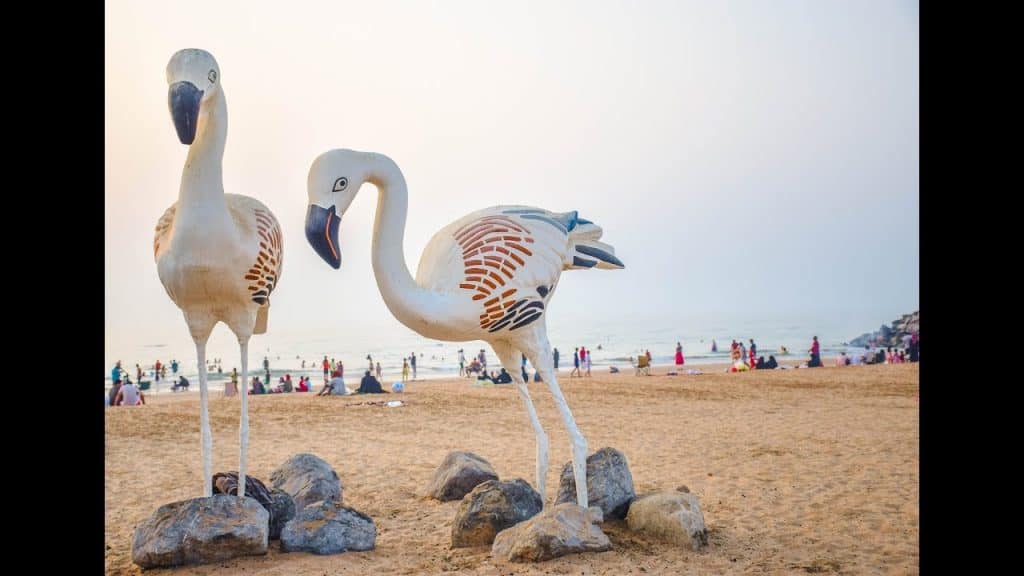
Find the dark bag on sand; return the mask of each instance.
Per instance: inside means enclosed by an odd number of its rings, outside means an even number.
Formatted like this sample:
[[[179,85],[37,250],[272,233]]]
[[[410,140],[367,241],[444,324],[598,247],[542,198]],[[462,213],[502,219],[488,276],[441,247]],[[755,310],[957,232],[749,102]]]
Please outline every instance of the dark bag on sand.
[[[262,482],[251,475],[247,475],[246,480],[245,496],[255,498],[268,512],[272,516],[272,497],[270,492]],[[238,495],[238,471],[229,471],[231,472],[215,473],[212,478],[213,480],[213,494],[221,493],[232,495]]]

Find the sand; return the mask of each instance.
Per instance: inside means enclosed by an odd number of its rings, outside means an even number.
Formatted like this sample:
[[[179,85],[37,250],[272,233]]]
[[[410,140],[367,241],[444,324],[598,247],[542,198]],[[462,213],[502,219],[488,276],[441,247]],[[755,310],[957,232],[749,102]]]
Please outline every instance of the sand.
[[[602,525],[614,545],[610,552],[569,556],[534,565],[496,563],[489,555],[489,547],[450,550],[450,530],[458,502],[440,503],[420,496],[432,473],[449,450],[471,450],[490,461],[503,480],[522,477],[534,485],[534,437],[515,386],[474,388],[465,380],[413,382],[402,395],[315,397],[311,394],[270,395],[251,398],[250,472],[268,483],[270,472],[291,454],[309,451],[327,460],[342,478],[345,503],[373,517],[378,531],[376,550],[328,556],[281,552],[273,541],[268,554],[211,565],[145,572],[164,573],[295,575],[350,574],[790,574],[911,574],[919,572],[919,368],[914,364],[737,373],[640,377],[625,373],[580,379],[561,374],[563,390],[592,451],[611,445],[626,454],[638,494],[670,490],[684,484],[699,498],[709,531],[709,546],[698,553],[631,533],[621,521]],[[197,391],[151,398],[149,406],[106,409],[106,572],[140,574],[130,557],[133,528],[163,503],[199,496],[201,485]],[[215,471],[237,469],[239,401],[215,396],[211,401]],[[560,467],[570,458],[569,442],[545,385],[535,382],[529,387],[552,444],[545,501],[554,500]],[[401,398],[408,405],[393,409],[370,403]]]

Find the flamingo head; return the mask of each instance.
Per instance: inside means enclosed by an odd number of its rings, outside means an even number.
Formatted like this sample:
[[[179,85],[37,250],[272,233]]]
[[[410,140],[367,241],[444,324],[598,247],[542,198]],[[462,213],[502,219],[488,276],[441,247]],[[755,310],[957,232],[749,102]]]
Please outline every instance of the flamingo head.
[[[220,89],[220,72],[216,61],[212,55],[202,49],[184,49],[175,53],[168,64],[166,71],[169,88],[168,101],[170,111],[179,139],[183,144],[191,145],[195,138],[202,105],[215,95]]]
[[[360,153],[349,150],[337,149],[326,152],[315,159],[308,174],[307,187],[309,203],[305,227],[307,239],[316,253],[335,269],[340,268],[341,256],[338,246],[338,232],[341,219],[355,197],[359,189],[366,179],[366,168]]]

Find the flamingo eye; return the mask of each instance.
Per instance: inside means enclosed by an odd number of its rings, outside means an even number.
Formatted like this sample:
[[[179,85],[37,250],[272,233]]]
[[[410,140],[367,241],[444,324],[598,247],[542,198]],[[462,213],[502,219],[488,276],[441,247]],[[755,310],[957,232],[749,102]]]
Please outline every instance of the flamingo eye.
[[[341,177],[336,180],[333,186],[332,192],[338,192],[342,191],[346,189],[348,184],[348,181],[346,177]]]

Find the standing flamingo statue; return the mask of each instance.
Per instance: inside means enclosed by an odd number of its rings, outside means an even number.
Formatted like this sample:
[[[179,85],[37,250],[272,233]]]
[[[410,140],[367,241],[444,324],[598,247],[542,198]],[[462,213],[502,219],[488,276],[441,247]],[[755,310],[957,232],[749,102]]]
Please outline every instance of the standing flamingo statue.
[[[536,434],[537,448],[536,460],[537,490],[544,497],[548,441],[518,367],[521,353],[525,353],[549,388],[571,438],[577,503],[586,509],[588,502],[585,471],[587,447],[558,384],[543,316],[563,270],[598,268],[616,269],[624,267],[611,246],[598,241],[602,234],[601,228],[572,212],[560,213],[522,206],[499,206],[474,212],[437,231],[424,250],[415,281],[409,273],[403,253],[403,240],[407,211],[407,188],[399,166],[385,155],[338,149],[321,154],[313,163],[307,179],[309,202],[306,224],[306,237],[316,252],[334,268],[340,268],[341,257],[337,241],[340,220],[364,182],[372,183],[379,192],[373,236],[372,263],[379,289],[389,310],[400,322],[427,338],[449,341],[485,340],[490,343],[502,364],[515,381]]]
[[[182,311],[196,346],[200,388],[200,421],[205,497],[212,494],[212,441],[208,412],[206,343],[216,322],[225,322],[237,337],[241,351],[242,383],[247,382],[248,341],[252,335],[266,333],[270,294],[279,281],[282,269],[283,248],[280,226],[266,205],[250,197],[223,193],[222,164],[227,128],[227,111],[218,65],[211,54],[199,49],[185,49],[174,54],[167,67],[170,112],[180,141],[190,147],[181,180],[178,201],[163,214],[156,227],[154,251],[159,277],[168,295]],[[249,429],[247,395],[243,389],[241,396],[239,481],[238,496],[244,498]]]

